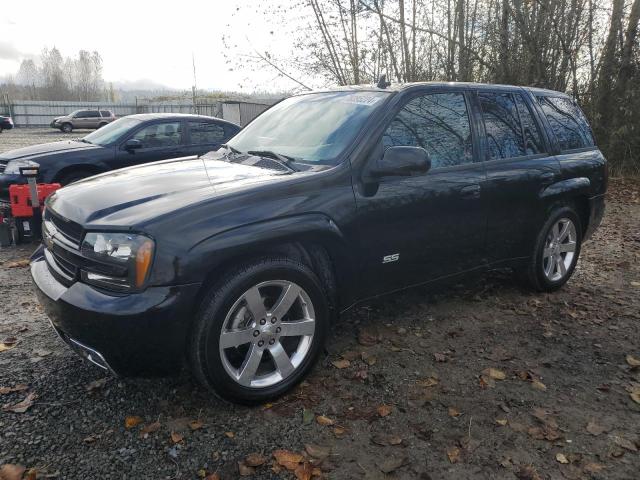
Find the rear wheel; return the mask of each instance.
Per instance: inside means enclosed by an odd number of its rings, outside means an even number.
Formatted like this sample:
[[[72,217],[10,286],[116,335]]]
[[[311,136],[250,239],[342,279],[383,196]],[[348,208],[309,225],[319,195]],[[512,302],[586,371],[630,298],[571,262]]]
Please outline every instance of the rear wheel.
[[[100,123],[97,128],[99,129],[107,125],[107,123],[105,122],[101,123]]]
[[[582,230],[580,220],[574,209],[570,207],[562,207],[553,212],[539,233],[536,243],[533,257],[528,265],[521,273],[530,286],[539,291],[555,291],[564,285],[572,275],[577,263],[581,248],[582,238]]]
[[[71,133],[73,129],[73,128],[72,124],[68,123],[64,123],[61,127],[61,131],[65,133]]]
[[[288,258],[267,258],[249,263],[233,272],[211,288],[202,303],[194,325],[189,354],[193,371],[203,385],[224,399],[240,403],[251,404],[264,402],[284,394],[302,379],[312,367],[322,350],[329,324],[327,302],[319,280],[307,266]]]

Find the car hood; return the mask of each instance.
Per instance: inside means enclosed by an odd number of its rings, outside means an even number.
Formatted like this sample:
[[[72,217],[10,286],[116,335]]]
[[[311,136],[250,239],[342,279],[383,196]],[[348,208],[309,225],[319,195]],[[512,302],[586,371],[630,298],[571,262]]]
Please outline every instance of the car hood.
[[[204,157],[188,157],[151,163],[143,166],[127,168],[88,178],[61,189],[50,197],[48,205],[56,214],[89,228],[119,227],[132,228],[139,227],[148,221],[182,208],[189,207],[214,198],[250,188],[254,186],[283,179],[289,176],[277,171],[250,165],[236,164]]]
[[[27,159],[37,161],[40,157],[59,154],[64,154],[71,151],[92,150],[104,148],[100,146],[73,140],[67,140],[21,148],[13,150],[0,154],[0,160],[4,160]]]

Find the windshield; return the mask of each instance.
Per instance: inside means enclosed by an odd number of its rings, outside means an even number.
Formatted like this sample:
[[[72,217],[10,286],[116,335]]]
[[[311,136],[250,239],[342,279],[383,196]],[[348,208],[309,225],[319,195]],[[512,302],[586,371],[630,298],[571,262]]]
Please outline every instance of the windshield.
[[[104,146],[113,143],[141,122],[139,120],[124,117],[114,121],[103,127],[84,137],[82,140],[96,145]]]
[[[289,98],[275,105],[257,118],[228,142],[229,146],[241,152],[256,151],[269,151],[305,162],[314,162],[328,164],[335,164],[337,159],[359,132],[367,119],[383,102],[389,92],[349,91],[301,95]]]

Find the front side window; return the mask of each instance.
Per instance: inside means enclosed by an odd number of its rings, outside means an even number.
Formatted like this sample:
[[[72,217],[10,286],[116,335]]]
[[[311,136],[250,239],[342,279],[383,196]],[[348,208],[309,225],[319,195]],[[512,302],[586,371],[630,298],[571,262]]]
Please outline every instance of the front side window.
[[[508,93],[500,93],[488,92],[478,94],[480,102],[484,121],[488,152],[490,160],[525,156],[525,143],[518,110],[512,94]]]
[[[181,144],[181,122],[173,122],[169,123],[163,123],[153,124],[143,128],[131,138],[139,140],[142,142],[142,148],[158,148],[176,146]]]
[[[383,148],[394,146],[412,146],[424,148],[430,155],[433,168],[453,166],[473,162],[472,134],[464,93],[435,93],[419,96],[409,101],[395,117],[385,131],[382,137]]]
[[[390,92],[366,91],[334,91],[336,92],[313,93],[291,97],[275,105],[260,115],[230,140],[228,145],[238,151],[270,151],[302,161],[324,164],[336,164],[344,151],[348,148],[371,116],[391,94]]]
[[[561,150],[569,150],[593,146],[594,143],[590,127],[584,115],[577,105],[569,99],[564,97],[538,96],[538,101],[541,106],[543,111],[558,142]]]
[[[191,144],[197,145],[206,144],[214,144],[222,142],[225,138],[224,127],[216,123],[196,121],[188,121],[191,138]]]

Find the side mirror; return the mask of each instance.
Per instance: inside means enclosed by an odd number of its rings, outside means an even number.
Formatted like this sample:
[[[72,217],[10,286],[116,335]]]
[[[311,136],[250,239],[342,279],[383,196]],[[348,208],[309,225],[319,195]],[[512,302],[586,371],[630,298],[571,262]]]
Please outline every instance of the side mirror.
[[[368,176],[376,178],[387,176],[408,176],[414,173],[426,173],[431,167],[431,161],[429,155],[425,149],[419,147],[403,146],[393,146],[386,149],[382,158],[374,165],[369,169]]]
[[[131,139],[127,140],[124,147],[126,151],[132,152],[138,149],[142,148],[143,145],[141,141],[137,139]]]

